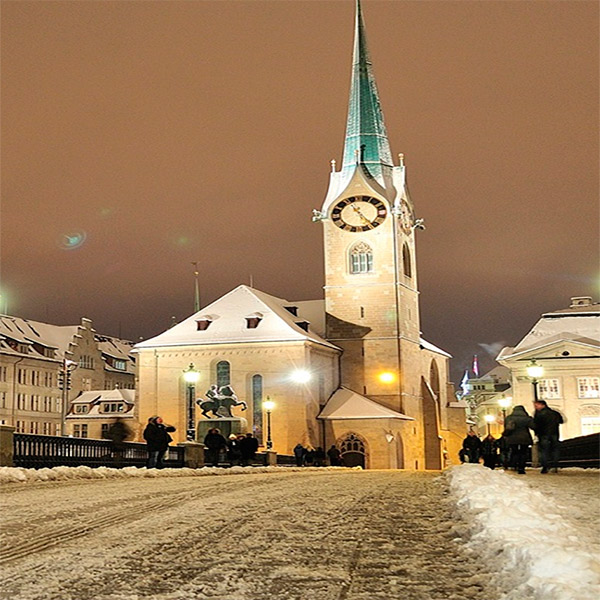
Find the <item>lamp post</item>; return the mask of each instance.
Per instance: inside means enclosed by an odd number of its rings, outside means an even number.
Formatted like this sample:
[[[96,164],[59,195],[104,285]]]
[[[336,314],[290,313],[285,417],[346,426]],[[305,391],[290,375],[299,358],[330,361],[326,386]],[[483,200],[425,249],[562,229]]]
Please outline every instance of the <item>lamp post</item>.
[[[58,384],[61,391],[61,436],[66,436],[66,418],[68,411],[69,392],[72,384],[71,377],[72,372],[79,367],[77,362],[64,358],[58,374]]]
[[[533,385],[534,391],[534,401],[538,401],[538,379],[542,377],[544,372],[544,368],[536,363],[536,359],[532,359],[526,368],[527,373],[531,380]]]
[[[183,378],[187,385],[186,392],[186,438],[189,442],[195,440],[196,434],[195,411],[195,385],[198,381],[200,377],[200,373],[195,368],[193,363],[190,363],[189,368],[183,371]]]
[[[486,414],[485,416],[484,414],[484,419],[487,425],[487,435],[491,435],[491,423],[492,423],[496,421],[496,417],[494,415],[490,414]]]
[[[265,409],[267,416],[267,441],[266,446],[267,450],[271,450],[273,445],[271,437],[271,412],[275,407],[275,402],[271,401],[269,396],[267,396],[267,400],[263,402],[263,408]]]
[[[501,408],[502,412],[503,419],[503,423],[505,422],[506,418],[507,409],[512,405],[512,398],[510,397],[506,397],[502,396],[502,398],[498,399],[498,403]]]

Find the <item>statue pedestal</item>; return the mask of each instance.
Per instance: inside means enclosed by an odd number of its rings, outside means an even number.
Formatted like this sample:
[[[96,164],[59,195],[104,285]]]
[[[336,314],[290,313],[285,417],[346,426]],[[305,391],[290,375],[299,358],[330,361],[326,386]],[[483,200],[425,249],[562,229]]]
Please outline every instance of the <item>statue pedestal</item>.
[[[218,428],[223,436],[227,438],[232,434],[245,434],[248,429],[248,424],[246,419],[233,417],[234,418],[225,418],[203,419],[197,422],[196,437],[196,441],[202,443],[209,430],[213,428]]]

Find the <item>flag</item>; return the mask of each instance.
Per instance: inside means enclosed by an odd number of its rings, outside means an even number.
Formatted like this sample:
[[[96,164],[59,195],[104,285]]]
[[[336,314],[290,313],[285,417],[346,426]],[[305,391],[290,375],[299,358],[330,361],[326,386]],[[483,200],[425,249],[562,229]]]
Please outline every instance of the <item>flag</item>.
[[[478,358],[477,355],[474,355],[473,359],[473,363],[472,370],[476,378],[480,377],[479,376]]]

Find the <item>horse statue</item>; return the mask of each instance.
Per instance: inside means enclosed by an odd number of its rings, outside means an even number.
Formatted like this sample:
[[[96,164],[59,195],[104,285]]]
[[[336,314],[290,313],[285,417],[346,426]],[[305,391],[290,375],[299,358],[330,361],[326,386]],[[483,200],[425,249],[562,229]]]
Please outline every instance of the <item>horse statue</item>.
[[[242,410],[247,410],[247,404],[243,401],[239,401],[230,385],[226,385],[219,388],[215,385],[211,385],[210,389],[206,393],[206,400],[199,399],[195,401],[199,406],[203,415],[207,418],[234,418],[231,411],[232,407],[238,406],[242,406]],[[213,417],[207,414],[212,411]]]

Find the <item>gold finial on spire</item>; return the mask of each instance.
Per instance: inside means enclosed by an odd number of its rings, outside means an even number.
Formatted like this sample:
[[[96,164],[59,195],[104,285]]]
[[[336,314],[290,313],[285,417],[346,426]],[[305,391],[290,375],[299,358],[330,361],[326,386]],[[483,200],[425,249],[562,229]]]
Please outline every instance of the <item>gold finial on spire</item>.
[[[398,156],[399,160],[399,164],[402,168],[404,165],[404,161],[405,157],[404,153],[400,153]]]
[[[330,161],[331,167],[331,172],[335,172],[336,166],[336,161],[337,160],[333,159]]]

